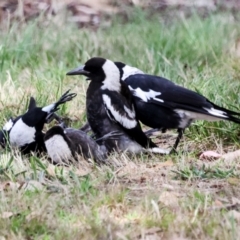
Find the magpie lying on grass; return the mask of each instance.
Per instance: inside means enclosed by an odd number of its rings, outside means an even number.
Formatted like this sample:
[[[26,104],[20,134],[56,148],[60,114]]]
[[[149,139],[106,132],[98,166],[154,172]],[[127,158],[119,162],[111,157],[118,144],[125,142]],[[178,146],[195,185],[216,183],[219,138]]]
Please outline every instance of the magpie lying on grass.
[[[240,113],[235,112],[216,105],[203,96],[195,92],[182,87],[164,78],[152,75],[145,74],[140,70],[120,62],[115,62],[121,73],[121,78],[127,85],[133,95],[138,119],[144,124],[152,128],[156,128],[165,131],[168,129],[178,129],[178,136],[173,147],[173,150],[177,150],[176,149],[185,129],[195,120],[205,120],[209,121],[228,120],[236,123],[240,123]]]
[[[9,143],[11,147],[18,147],[23,154],[27,154],[32,151],[41,152],[46,151],[44,143],[44,133],[42,132],[44,124],[50,122],[52,119],[53,113],[59,109],[59,105],[63,104],[68,101],[70,101],[77,95],[74,93],[69,93],[70,90],[64,93],[58,101],[54,103],[44,107],[37,107],[35,99],[31,96],[27,112],[24,114],[13,119],[12,118],[4,125],[0,135],[1,144],[4,148],[6,146],[5,144]]]
[[[87,118],[91,128],[97,139],[103,137],[106,133],[117,131],[122,134],[116,140],[106,139],[99,144],[104,144],[109,151],[117,150],[118,151],[124,151],[126,150],[130,152],[137,153],[142,151],[142,147],[150,150],[151,152],[166,153],[166,150],[160,149],[144,134],[137,119],[131,93],[126,84],[122,82],[119,68],[111,61],[103,58],[94,57],[87,61],[84,66],[82,66],[67,73],[67,75],[83,75],[87,77],[87,80],[91,80],[87,92],[86,106],[87,110]]]
[[[63,163],[67,163],[73,159],[78,160],[78,155],[80,155],[87,159],[92,158],[98,163],[104,163],[107,158],[108,151],[104,145],[98,145],[97,142],[104,139],[114,137],[116,133],[111,133],[107,134],[101,139],[96,140],[96,141],[89,136],[84,132],[80,130],[71,128],[65,128],[61,126],[55,126],[48,130],[45,135],[44,139],[47,152],[50,157],[55,164]]]

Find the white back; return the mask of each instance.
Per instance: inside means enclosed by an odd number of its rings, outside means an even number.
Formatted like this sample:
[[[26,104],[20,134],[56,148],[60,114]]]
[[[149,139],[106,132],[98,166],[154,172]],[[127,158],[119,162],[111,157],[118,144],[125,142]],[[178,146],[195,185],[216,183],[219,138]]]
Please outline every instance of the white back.
[[[123,74],[122,79],[123,81],[127,78],[132,75],[139,74],[144,74],[144,72],[137,68],[127,65],[125,65],[122,70],[123,70]]]
[[[49,139],[45,141],[45,145],[47,150],[48,155],[49,155],[53,162],[58,163],[65,162],[73,157],[72,154],[72,153],[67,143],[61,135],[55,135]]]
[[[9,135],[9,139],[10,143],[12,146],[21,147],[27,144],[31,143],[35,141],[35,136],[36,130],[34,127],[30,127],[23,122],[21,117],[14,125],[11,130]]]

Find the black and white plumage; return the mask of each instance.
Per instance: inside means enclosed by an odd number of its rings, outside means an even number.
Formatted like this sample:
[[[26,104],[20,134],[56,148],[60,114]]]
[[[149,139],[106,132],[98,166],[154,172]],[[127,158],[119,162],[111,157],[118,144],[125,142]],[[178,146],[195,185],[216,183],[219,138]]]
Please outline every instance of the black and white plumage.
[[[182,136],[184,129],[188,127],[193,121],[198,120],[216,121],[221,120],[228,120],[236,123],[240,123],[240,113],[235,112],[216,105],[203,96],[193,91],[180,86],[164,78],[152,75],[145,74],[140,70],[120,62],[115,62],[121,72],[122,79],[128,86],[134,98],[137,116],[140,121],[151,128],[156,128],[164,131],[168,129],[177,129],[179,133],[173,148],[175,150]]]
[[[42,131],[45,123],[51,121],[52,116],[58,109],[59,105],[63,104],[68,101],[72,100],[76,95],[75,93],[69,93],[70,90],[64,93],[58,101],[54,103],[44,107],[37,107],[35,99],[31,96],[27,112],[24,114],[13,119],[11,118],[3,127],[1,134],[5,138],[1,139],[1,146],[8,142],[10,146],[15,148],[19,148],[23,154],[27,154],[33,151],[40,152],[45,151],[44,139],[44,134]]]
[[[166,153],[160,149],[143,133],[137,118],[136,115],[131,93],[125,83],[120,80],[120,72],[117,66],[112,61],[102,58],[92,58],[86,62],[84,66],[75,69],[67,73],[67,75],[85,75],[90,82],[87,92],[86,106],[87,110],[87,118],[91,128],[97,138],[100,138],[110,132],[118,131],[122,134],[116,140],[108,139],[104,139],[104,144],[109,151],[116,150],[124,151],[127,150],[134,153],[141,152],[143,148],[149,148],[154,152]]]
[[[104,146],[100,146],[89,136],[84,132],[80,130],[71,128],[64,128],[61,126],[54,126],[46,132],[44,139],[45,144],[47,152],[51,159],[55,164],[63,163],[67,163],[73,159],[77,160],[79,154],[80,155],[87,159],[92,158],[98,163],[102,163],[106,160],[107,156],[107,150]]]

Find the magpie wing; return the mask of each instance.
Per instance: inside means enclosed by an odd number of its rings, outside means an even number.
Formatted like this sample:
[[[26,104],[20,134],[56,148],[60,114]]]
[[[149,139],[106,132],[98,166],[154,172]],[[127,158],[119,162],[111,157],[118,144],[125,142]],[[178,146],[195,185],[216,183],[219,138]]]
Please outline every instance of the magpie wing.
[[[143,147],[146,148],[151,147],[149,148],[157,147],[150,139],[146,137],[146,136],[142,130],[140,125],[136,118],[136,115],[134,107],[132,102],[127,99],[122,95],[117,92],[113,91],[104,91],[102,95],[103,102],[107,113],[110,120],[111,120],[118,123],[130,137]]]
[[[144,74],[139,74],[131,76],[125,80],[134,96],[141,99],[143,101],[148,103],[152,103],[164,107],[174,109],[181,109],[211,115],[215,115],[216,117],[225,118],[229,114],[235,115],[239,115],[239,113],[225,109],[216,105],[203,96],[193,91],[180,86],[164,78],[156,76]],[[211,113],[212,108],[214,108],[212,114]],[[224,112],[218,112],[218,110],[222,111]]]
[[[127,129],[130,129],[136,127],[137,125],[136,115],[133,103],[128,102],[126,98],[117,92],[115,91],[104,91],[102,95],[103,102],[107,113],[109,118],[113,121],[117,122],[118,123],[122,126]]]

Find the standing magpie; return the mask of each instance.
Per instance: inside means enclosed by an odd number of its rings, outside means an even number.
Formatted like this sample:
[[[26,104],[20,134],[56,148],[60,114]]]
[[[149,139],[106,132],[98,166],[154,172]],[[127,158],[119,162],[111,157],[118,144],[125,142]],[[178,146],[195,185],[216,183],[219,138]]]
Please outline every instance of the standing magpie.
[[[3,127],[0,137],[2,137],[1,141],[1,145],[4,145],[4,143],[9,142],[10,146],[19,148],[23,154],[27,154],[33,151],[41,152],[46,150],[44,143],[44,133],[42,132],[44,124],[49,122],[52,118],[54,113],[59,109],[58,107],[62,104],[73,99],[77,95],[74,93],[69,93],[70,89],[64,93],[58,101],[54,103],[44,107],[37,107],[35,99],[31,96],[27,112],[24,114],[13,119],[11,118]]]
[[[178,136],[173,147],[173,150],[177,150],[176,149],[185,129],[195,120],[205,120],[209,121],[228,120],[236,123],[240,123],[240,113],[235,112],[216,105],[203,96],[193,91],[180,86],[164,78],[152,75],[145,74],[140,70],[134,67],[129,66],[121,62],[115,62],[121,73],[121,78],[128,86],[134,98],[136,109],[136,113],[139,120],[144,124],[152,128],[156,128],[165,131],[168,129],[178,129]]]
[[[106,134],[110,132],[118,131],[122,134],[118,138],[113,141],[112,139],[105,139],[103,143],[109,151],[116,150],[124,151],[127,150],[136,153],[142,151],[142,148],[149,149],[151,152],[166,153],[166,150],[160,149],[144,134],[142,130],[136,115],[131,93],[126,84],[121,79],[120,69],[111,61],[107,59],[95,57],[87,61],[85,65],[68,72],[67,75],[83,75],[87,77],[87,80],[91,80],[91,81],[87,90],[86,107],[87,111],[87,118],[91,128],[97,138],[101,138]]]

